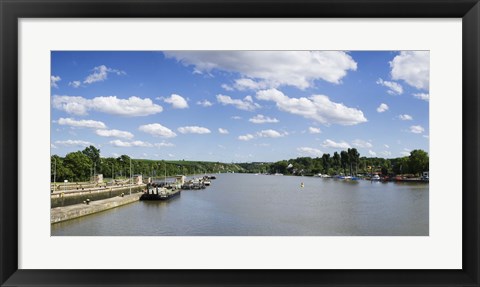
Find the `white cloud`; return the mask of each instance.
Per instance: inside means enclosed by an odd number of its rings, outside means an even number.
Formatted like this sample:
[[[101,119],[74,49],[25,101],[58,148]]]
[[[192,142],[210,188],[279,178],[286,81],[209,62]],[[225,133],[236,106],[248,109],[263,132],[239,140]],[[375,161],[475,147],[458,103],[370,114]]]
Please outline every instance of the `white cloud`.
[[[404,121],[406,121],[413,120],[412,116],[411,116],[407,114],[402,114],[398,116],[400,117],[399,118]]]
[[[104,129],[107,127],[106,126],[103,122],[91,120],[77,120],[70,118],[61,118],[56,122],[60,125],[65,125],[75,127],[84,127],[89,128]]]
[[[360,139],[356,139],[352,142],[352,146],[353,145],[360,148],[371,148],[374,146],[371,143]]]
[[[368,152],[370,156],[376,156],[377,155],[376,152],[375,152],[371,150],[368,151]]]
[[[256,124],[271,123],[275,123],[279,122],[278,119],[274,118],[267,117],[261,114],[259,114],[249,119],[249,121]]]
[[[231,118],[235,120],[238,120],[243,119],[239,116],[232,116]]]
[[[399,153],[403,156],[410,156],[410,152],[404,151]]]
[[[429,139],[429,135],[423,135],[423,137]]]
[[[152,123],[154,124],[150,124],[139,126],[139,130],[152,135],[154,136],[158,136],[167,138],[171,138],[176,136],[176,135],[173,131],[166,127],[165,127],[158,123]]]
[[[239,109],[248,111],[252,111],[258,108],[261,108],[259,104],[253,102],[253,100],[251,96],[246,96],[243,100],[239,99],[233,99],[229,96],[219,94],[219,95],[216,96],[218,102],[224,105],[232,105]]]
[[[59,88],[58,87],[58,86],[57,82],[61,81],[61,80],[60,76],[57,76],[51,75],[51,87]]]
[[[220,128],[218,128],[219,133],[222,134],[227,134],[230,132],[226,129]]]
[[[299,98],[290,98],[277,89],[257,91],[257,99],[275,102],[278,109],[287,112],[308,118],[324,124],[354,125],[368,121],[363,114],[363,112],[354,108],[350,108],[340,103],[331,102],[328,97],[323,95],[314,95],[308,98],[303,97]]]
[[[238,137],[239,140],[244,141],[248,141],[253,139],[255,137],[251,134],[245,134],[247,135],[242,135]]]
[[[389,109],[388,105],[384,104],[386,103],[381,103],[379,107],[375,110],[377,110],[377,112],[382,113],[388,110]]]
[[[417,134],[423,133],[424,132],[424,128],[422,126],[418,125],[414,125],[410,127],[410,132]]]
[[[92,143],[87,141],[79,140],[68,140],[64,141],[55,141],[55,145],[72,146],[87,147],[91,145],[93,146],[96,145]]]
[[[390,148],[389,145],[385,144],[383,145],[387,148]]]
[[[156,147],[160,147],[158,148],[165,147],[173,147],[174,145],[175,144],[171,143],[163,141],[164,142],[156,143],[153,145]]]
[[[348,143],[344,141],[340,142],[336,142],[332,140],[328,139],[323,142],[323,146],[329,148],[334,148],[347,149],[352,147],[348,144]]]
[[[208,128],[196,126],[187,126],[183,127],[180,127],[177,129],[180,133],[185,134],[191,133],[196,134],[208,134],[212,132],[208,129]]]
[[[234,84],[234,88],[240,91],[247,90],[254,90],[265,89],[270,87],[270,85],[263,81],[257,82],[251,79],[246,78],[242,78],[240,79],[236,79]]]
[[[395,82],[387,81],[382,80],[384,79],[379,78],[376,83],[380,85],[384,86],[388,88],[387,93],[391,95],[400,95],[403,93],[403,89],[401,85]]]
[[[222,84],[221,87],[227,91],[232,91],[235,89],[230,86],[226,84]]]
[[[100,136],[107,137],[114,137],[127,139],[131,139],[135,136],[133,134],[127,131],[123,131],[114,129],[110,130],[102,129],[98,129],[100,130],[96,130],[96,134]]]
[[[307,155],[319,157],[322,156],[323,152],[321,150],[309,147],[300,147],[296,149],[302,154],[306,154]]]
[[[123,71],[106,67],[105,65],[101,65],[93,68],[93,73],[87,76],[83,82],[85,84],[90,84],[106,80],[108,76],[108,73],[113,73],[119,75],[123,75],[127,74]]]
[[[79,81],[72,81],[68,83],[68,85],[74,87],[72,88],[77,88],[81,86],[81,82]]]
[[[356,71],[357,64],[348,53],[339,51],[177,51],[173,52],[165,52],[166,58],[175,58],[180,62],[187,66],[194,65],[194,72],[199,73],[209,73],[214,70],[217,70],[240,73],[241,86],[245,88],[250,84],[257,88],[253,81],[260,83],[266,87],[275,88],[284,85],[294,86],[300,89],[304,89],[313,86],[313,81],[321,79],[331,83],[339,84],[349,70]],[[248,79],[253,82],[248,83],[243,79]]]
[[[55,145],[51,143],[51,145],[50,145],[52,149],[56,149],[58,147],[56,146]]]
[[[117,147],[152,147],[152,144],[147,142],[139,141],[133,141],[129,142],[118,140],[112,140],[114,141],[110,141],[110,144]]]
[[[402,51],[399,55],[395,56],[393,60],[389,63],[391,68],[391,73],[392,79],[397,80],[404,80],[408,84],[418,89],[429,90],[429,80],[430,66],[429,51]]]
[[[313,127],[309,127],[308,130],[310,134],[317,134],[321,133],[321,132],[320,128]]]
[[[92,99],[88,99],[76,96],[66,96],[54,95],[52,103],[54,108],[64,111],[71,114],[80,115],[86,115],[89,110],[115,115],[124,116],[146,116],[159,113],[164,109],[160,106],[155,104],[148,98],[142,99],[134,96],[127,99],[119,99],[115,96],[100,97],[96,97]]]
[[[284,135],[288,135],[288,133],[284,132],[285,133],[281,133],[277,131],[272,129],[267,129],[269,130],[263,130],[259,132],[257,132],[257,135],[260,137],[276,138],[286,136]]]
[[[427,93],[416,93],[412,95],[414,96],[414,97],[428,102],[429,100],[429,94]]]
[[[210,101],[206,100],[201,100],[203,101],[197,101],[197,104],[202,106],[205,107],[209,107],[213,105]]]
[[[176,109],[183,109],[188,108],[188,104],[186,100],[181,96],[176,94],[172,94],[169,98],[165,98],[164,101],[165,102],[173,105],[171,106]]]

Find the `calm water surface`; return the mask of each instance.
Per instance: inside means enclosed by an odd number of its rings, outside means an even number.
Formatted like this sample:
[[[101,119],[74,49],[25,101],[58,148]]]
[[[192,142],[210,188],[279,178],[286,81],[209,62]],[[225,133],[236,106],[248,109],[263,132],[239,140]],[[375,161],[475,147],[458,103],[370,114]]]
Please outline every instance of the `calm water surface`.
[[[180,196],[167,202],[139,202],[78,219],[51,225],[51,235],[98,236],[123,235],[183,236],[279,236],[283,235],[290,236],[314,235],[339,236],[364,235],[368,236],[417,235],[425,236],[429,234],[429,193],[428,184],[408,184],[384,183],[365,181],[347,182],[340,180],[305,177],[240,174],[219,174],[210,187],[203,190],[183,190]],[[300,186],[303,181],[304,187]]]

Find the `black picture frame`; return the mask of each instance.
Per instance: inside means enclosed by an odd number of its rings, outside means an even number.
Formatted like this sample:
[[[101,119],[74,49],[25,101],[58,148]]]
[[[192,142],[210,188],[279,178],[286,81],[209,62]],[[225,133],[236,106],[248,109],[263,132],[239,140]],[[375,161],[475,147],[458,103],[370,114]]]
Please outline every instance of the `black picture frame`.
[[[192,285],[213,286],[249,285],[256,286],[337,286],[369,285],[384,286],[425,286],[479,286],[479,198],[478,194],[479,162],[479,100],[480,6],[477,0],[293,0],[261,0],[253,1],[231,0],[142,0],[99,1],[85,0],[0,0],[1,30],[0,124],[0,212],[1,216],[0,223],[0,282],[2,286],[180,286]],[[18,18],[97,18],[145,17],[198,17],[221,18],[241,17],[316,18],[462,18],[463,71],[462,118],[463,123],[462,186],[463,219],[462,224],[462,269],[456,270],[26,270],[18,269],[18,201],[17,196],[18,142]]]

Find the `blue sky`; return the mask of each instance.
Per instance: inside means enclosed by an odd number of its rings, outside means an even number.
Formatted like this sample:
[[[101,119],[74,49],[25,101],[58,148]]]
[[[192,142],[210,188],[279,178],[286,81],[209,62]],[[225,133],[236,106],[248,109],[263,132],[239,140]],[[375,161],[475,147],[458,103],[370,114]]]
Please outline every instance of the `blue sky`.
[[[352,147],[357,148],[361,156],[393,158],[408,155],[411,150],[418,149],[429,150],[429,51],[143,51],[52,51],[51,56],[51,152],[60,156],[93,145],[100,149],[103,157],[116,157],[125,153],[133,158],[162,159],[170,160],[179,159],[230,162],[274,161],[304,156],[315,157]]]

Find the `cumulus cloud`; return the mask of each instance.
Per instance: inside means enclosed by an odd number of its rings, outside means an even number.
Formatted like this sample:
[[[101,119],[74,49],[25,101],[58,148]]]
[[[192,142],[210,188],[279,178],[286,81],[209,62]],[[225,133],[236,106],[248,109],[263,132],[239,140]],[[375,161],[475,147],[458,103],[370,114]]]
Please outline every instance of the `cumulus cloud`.
[[[387,93],[391,94],[392,95],[400,95],[403,93],[403,89],[401,85],[395,82],[387,81],[382,80],[384,79],[379,78],[376,83],[380,85],[384,86],[388,88]]]
[[[321,150],[309,147],[300,147],[296,149],[302,154],[307,155],[319,157],[322,156],[323,152]]]
[[[398,116],[400,117],[399,118],[404,121],[406,121],[413,120],[412,116],[411,116],[407,114],[402,114]]]
[[[226,129],[220,128],[218,128],[219,133],[222,134],[227,134],[230,132]]]
[[[51,87],[59,88],[58,87],[58,86],[57,82],[61,81],[61,80],[60,76],[57,76],[51,75]]]
[[[379,107],[376,109],[378,113],[382,113],[388,110],[389,108],[387,104],[383,103],[381,103]]]
[[[230,86],[226,84],[222,84],[221,87],[227,91],[235,91],[233,90],[235,89]]]
[[[411,126],[410,127],[410,132],[417,134],[423,133],[424,132],[424,128],[422,126],[418,125],[413,125]]]
[[[247,135],[242,135],[238,137],[239,140],[244,141],[248,141],[253,139],[255,137],[251,134],[245,134]]]
[[[118,140],[112,140],[114,141],[110,141],[110,144],[116,147],[152,147],[152,144],[147,142],[139,141],[130,141],[130,142]]]
[[[253,102],[253,100],[251,96],[247,96],[243,99],[233,99],[229,96],[219,94],[219,95],[216,96],[218,102],[222,104],[223,105],[232,105],[241,110],[252,111],[261,107],[259,104]]]
[[[323,142],[323,146],[328,148],[332,148],[345,149],[351,148],[351,147],[348,143],[344,141],[338,142],[333,141],[333,140],[328,139]]]
[[[429,94],[427,93],[414,93],[413,95],[414,97],[428,102],[429,100]]]
[[[87,141],[79,140],[66,140],[64,141],[55,141],[55,145],[70,146],[87,147],[91,145],[94,146],[96,145],[92,143]]]
[[[395,56],[393,60],[389,63],[391,68],[391,73],[392,79],[397,80],[403,80],[409,85],[418,89],[429,90],[429,84],[430,60],[429,51],[402,51],[399,55]]]
[[[271,123],[275,123],[279,122],[276,118],[272,118],[265,116],[261,114],[259,114],[249,119],[249,121],[256,124]]]
[[[72,81],[68,83],[68,85],[74,87],[72,88],[77,88],[81,86],[81,82],[79,81]]]
[[[100,136],[107,137],[114,137],[127,139],[131,139],[135,136],[133,134],[127,131],[123,131],[114,129],[110,130],[102,129],[98,129],[97,131],[96,129],[96,134]]]
[[[256,95],[257,99],[262,100],[275,102],[278,109],[283,111],[302,116],[306,118],[311,119],[323,124],[354,125],[368,121],[363,114],[363,112],[354,108],[350,108],[341,103],[332,102],[327,96],[321,95],[314,95],[308,98],[303,97],[299,98],[290,98],[277,89],[266,90],[258,91]]]
[[[371,150],[368,151],[368,152],[370,156],[376,156],[376,152],[375,152]]]
[[[236,79],[234,84],[233,87],[238,90],[240,91],[247,90],[253,90],[266,89],[270,87],[271,86],[267,83],[263,81],[257,82],[251,79],[247,78],[243,78],[239,79]]]
[[[410,152],[404,151],[403,151],[399,153],[403,156],[410,156]]]
[[[161,106],[154,104],[151,99],[147,98],[143,99],[134,96],[127,99],[120,99],[115,96],[100,97],[96,97],[92,99],[88,99],[77,96],[54,95],[52,103],[53,107],[57,109],[62,110],[70,114],[79,115],[86,115],[89,110],[115,115],[132,117],[135,116],[146,116],[159,113],[164,109]]]
[[[312,87],[315,80],[323,80],[332,83],[339,84],[348,71],[355,71],[357,68],[357,64],[348,53],[340,51],[174,51],[170,52],[165,52],[166,58],[174,58],[178,61],[187,66],[194,66],[194,73],[210,73],[214,70],[232,72],[240,74],[239,82],[236,82],[236,88],[274,88],[285,85],[292,86],[302,89]],[[224,87],[233,88],[226,85]]]
[[[308,130],[310,134],[317,134],[321,133],[321,132],[320,128],[313,127],[309,127]]]
[[[197,101],[197,105],[199,105],[203,107],[209,107],[213,105],[210,101],[206,100],[201,100],[203,101]]]
[[[260,137],[276,138],[281,137],[288,135],[289,134],[285,132],[281,133],[277,131],[272,129],[267,129],[269,130],[263,130],[259,132],[257,132],[257,135]]]
[[[75,127],[82,127],[100,129],[104,129],[107,127],[106,126],[103,122],[99,121],[91,120],[77,120],[70,118],[61,118],[56,122],[60,125],[65,125]]]
[[[180,127],[177,129],[180,133],[185,134],[191,133],[196,134],[208,134],[212,132],[208,129],[208,128],[196,126],[187,126],[183,127]]]
[[[372,148],[373,146],[370,142],[359,139],[355,139],[352,143],[352,145],[360,148]]]
[[[101,65],[93,68],[93,73],[87,76],[83,82],[85,84],[91,84],[97,82],[105,81],[108,77],[108,73],[113,73],[119,75],[123,75],[127,74],[123,71],[106,67],[105,65]]]
[[[154,124],[150,124],[139,126],[139,130],[152,135],[161,137],[170,138],[175,137],[176,135],[173,131],[166,127],[158,123],[152,123]]]
[[[173,94],[169,97],[164,99],[164,102],[171,104],[174,109],[183,109],[188,108],[188,104],[186,100],[181,96],[176,94]]]

